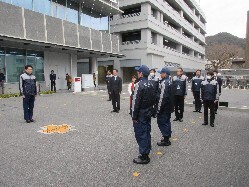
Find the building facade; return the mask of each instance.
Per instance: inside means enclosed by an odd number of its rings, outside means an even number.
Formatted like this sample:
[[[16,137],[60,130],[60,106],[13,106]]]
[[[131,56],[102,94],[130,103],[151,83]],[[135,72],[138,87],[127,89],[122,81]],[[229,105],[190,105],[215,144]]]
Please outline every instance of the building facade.
[[[110,25],[111,32],[119,36],[120,46],[120,52],[126,56],[122,59],[107,59],[105,66],[114,65],[115,68],[119,69],[124,78],[124,81],[130,81],[131,75],[135,73],[133,67],[143,64],[147,65],[151,68],[161,68],[166,66],[174,70],[179,66],[183,67],[186,72],[195,72],[196,69],[205,69],[205,49],[206,19],[202,10],[194,0],[134,0],[130,1],[124,0],[119,0],[119,6],[123,13],[118,15],[114,15],[111,19]]]
[[[246,35],[246,49],[245,53],[246,59],[245,68],[249,69],[249,10],[247,13],[247,20]]]
[[[57,75],[57,89],[66,89],[65,74],[69,73],[72,77],[81,76],[81,72],[98,74],[97,58],[120,57],[119,44],[119,39],[117,36],[110,34],[110,26],[109,17],[113,15],[122,13],[116,0],[24,0],[0,0],[0,68],[6,77],[5,92],[18,92],[18,85],[19,77],[23,70],[24,66],[28,64],[32,65],[39,84],[39,89],[48,89],[50,84],[49,77],[50,71],[53,70]],[[88,65],[82,66],[81,61],[83,61]]]

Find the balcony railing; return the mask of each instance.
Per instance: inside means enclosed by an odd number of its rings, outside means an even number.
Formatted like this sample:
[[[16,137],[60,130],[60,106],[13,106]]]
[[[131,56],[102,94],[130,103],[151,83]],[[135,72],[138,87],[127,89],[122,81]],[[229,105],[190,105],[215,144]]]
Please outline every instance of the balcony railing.
[[[135,13],[124,15],[121,16],[121,19],[129,18],[134,17],[140,16],[141,14],[141,12],[136,12],[138,13]]]
[[[128,41],[122,42],[122,45],[127,45],[138,44],[142,41],[140,40],[136,40],[132,41]]]

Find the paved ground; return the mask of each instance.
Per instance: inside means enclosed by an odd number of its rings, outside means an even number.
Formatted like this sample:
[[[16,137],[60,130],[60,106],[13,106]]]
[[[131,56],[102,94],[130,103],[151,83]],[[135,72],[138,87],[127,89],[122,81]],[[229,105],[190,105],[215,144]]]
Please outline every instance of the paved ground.
[[[125,93],[121,101],[121,112],[117,114],[109,113],[112,109],[111,103],[106,101],[107,97],[105,91],[78,94],[61,93],[50,96],[37,96],[35,114],[36,123],[28,124],[24,123],[23,118],[21,98],[0,99],[0,186],[61,186],[144,186],[148,187],[157,186],[219,186],[223,187],[230,186],[244,187],[249,186],[249,122],[248,112],[241,112],[225,110],[220,110],[215,123],[215,128],[201,126],[203,115],[192,113],[193,108],[187,105],[183,123],[173,123],[173,129],[172,146],[165,148],[156,147],[156,143],[161,137],[155,121],[153,119],[152,136],[153,148],[151,154],[151,163],[145,167],[132,164],[132,159],[138,155],[138,149],[128,111],[129,100]],[[47,135],[36,132],[43,126],[51,124],[60,125],[64,123],[75,126],[76,131],[72,131],[66,134],[55,134]],[[132,176],[136,171],[140,176]]]

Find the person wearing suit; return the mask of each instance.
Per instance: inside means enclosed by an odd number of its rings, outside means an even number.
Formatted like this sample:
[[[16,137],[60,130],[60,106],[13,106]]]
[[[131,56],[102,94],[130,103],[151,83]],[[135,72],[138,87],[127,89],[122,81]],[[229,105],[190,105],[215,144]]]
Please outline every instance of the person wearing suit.
[[[110,93],[112,98],[113,112],[119,113],[120,107],[120,97],[122,90],[122,80],[118,75],[118,70],[116,69],[113,70],[113,75],[110,79]]]
[[[219,97],[221,95],[222,81],[222,80],[218,75],[218,71],[216,70],[212,72],[214,73],[214,80],[218,82],[218,83]],[[214,111],[216,115],[217,113],[218,108],[219,104],[219,101],[215,103]]]
[[[51,70],[50,78],[51,84],[51,91],[55,91],[56,93],[56,74],[54,74],[54,70]]]

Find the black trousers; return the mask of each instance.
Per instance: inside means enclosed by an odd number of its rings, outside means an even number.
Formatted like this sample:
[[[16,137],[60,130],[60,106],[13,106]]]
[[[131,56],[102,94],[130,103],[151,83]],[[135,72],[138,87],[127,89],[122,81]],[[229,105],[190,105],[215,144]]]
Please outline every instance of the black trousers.
[[[216,102],[214,107],[214,111],[217,112],[219,106],[219,102],[220,101]]]
[[[208,123],[208,109],[210,109],[210,124],[213,124],[215,119],[215,111],[214,113],[215,102],[210,100],[205,100],[207,101],[203,101],[204,107],[204,123]]]
[[[107,84],[107,89],[109,97],[109,100],[112,100],[111,93],[110,95],[111,89],[110,91],[110,86],[111,85]]]
[[[111,96],[112,100],[113,110],[118,110],[119,112],[120,108],[120,94],[118,93],[112,92]]]
[[[23,97],[23,103],[24,115],[24,119],[27,120],[31,120],[33,117],[33,111],[35,99],[35,96],[33,95],[26,95],[24,99]]]
[[[175,115],[177,119],[181,119],[183,118],[184,106],[184,96],[175,95],[175,99],[174,97],[175,101],[174,100],[175,104]]]
[[[200,91],[194,91],[193,94],[195,102],[195,110],[197,111],[201,111],[202,104],[200,98]]]
[[[55,81],[51,81],[51,91],[55,91],[56,93],[56,82]]]

